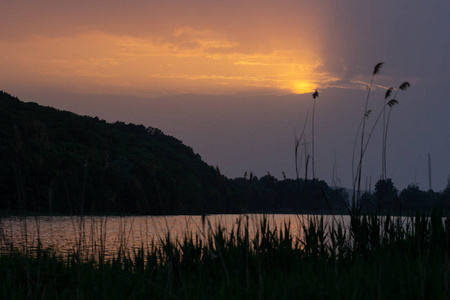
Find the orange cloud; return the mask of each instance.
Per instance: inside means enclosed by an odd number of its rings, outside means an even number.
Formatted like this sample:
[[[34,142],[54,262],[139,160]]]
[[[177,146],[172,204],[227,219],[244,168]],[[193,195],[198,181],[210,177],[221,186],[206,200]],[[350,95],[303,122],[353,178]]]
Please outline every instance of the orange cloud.
[[[42,86],[58,83],[76,90],[100,93],[124,93],[147,95],[154,95],[162,93],[198,93],[196,94],[270,91],[277,93],[308,93],[321,85],[320,81],[331,80],[331,76],[316,71],[322,64],[320,57],[311,49],[296,50],[279,48],[275,50],[260,49],[260,51],[248,50],[241,42],[225,37],[219,33],[209,30],[196,30],[190,27],[180,27],[167,36],[159,36],[155,35],[142,38],[114,35],[98,32],[92,32],[69,37],[52,38],[41,36],[36,36],[18,41],[0,42],[0,62],[14,68],[22,70],[29,81]]]

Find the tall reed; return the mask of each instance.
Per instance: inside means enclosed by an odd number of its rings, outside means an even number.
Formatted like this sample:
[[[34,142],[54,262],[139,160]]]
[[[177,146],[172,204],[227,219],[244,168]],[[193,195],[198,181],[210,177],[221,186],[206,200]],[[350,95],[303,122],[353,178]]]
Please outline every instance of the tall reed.
[[[303,153],[303,148],[301,151],[300,160],[300,164],[298,161],[299,152],[299,148],[301,145],[306,127],[307,122],[309,114],[309,109],[306,114],[305,120],[300,137],[297,137],[296,133],[294,131],[295,137],[295,149],[294,147],[295,160],[296,178],[298,181],[299,177],[299,172],[301,168],[301,164]],[[307,155],[305,150],[305,156]]]
[[[314,123],[315,117],[315,110],[316,98],[320,97],[319,96],[319,94],[317,90],[314,90],[316,91],[312,94],[313,100],[313,104],[312,123],[312,173],[313,181],[315,178],[315,150],[315,146],[314,137],[315,137],[314,133],[314,129],[315,121]]]
[[[387,137],[388,132],[389,124],[392,108],[398,104],[397,95],[399,90],[406,91],[410,86],[409,82],[403,82],[398,88],[395,93],[394,97],[385,104],[389,107],[389,111],[387,119],[385,126],[383,126],[383,139],[382,143],[383,149],[383,162],[382,175],[383,179],[387,179],[387,166],[386,159]],[[391,87],[386,93],[385,100],[390,96],[392,89]]]
[[[368,105],[373,83],[374,76],[378,74],[385,62],[381,62],[376,64],[372,73],[371,79],[369,84],[367,87],[367,93],[364,110],[362,121],[361,139],[360,148],[360,154],[357,173],[357,193],[356,200],[360,200],[361,183],[362,169],[362,165],[364,153],[364,146],[365,126],[367,117],[370,113],[368,109]],[[355,196],[353,194],[353,202],[355,202]],[[355,194],[355,184],[354,185],[353,189]]]

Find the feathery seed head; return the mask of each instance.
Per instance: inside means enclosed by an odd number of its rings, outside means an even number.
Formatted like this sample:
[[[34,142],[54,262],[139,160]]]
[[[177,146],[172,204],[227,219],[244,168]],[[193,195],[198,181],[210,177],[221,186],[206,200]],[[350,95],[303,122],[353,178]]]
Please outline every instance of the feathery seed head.
[[[374,68],[373,75],[374,75],[378,74],[384,63],[385,62],[381,62],[377,64],[376,65]]]
[[[403,92],[404,91],[410,87],[410,86],[409,82],[404,82],[399,86],[399,90],[400,88]]]
[[[317,99],[315,98],[319,97],[319,94],[317,90],[315,90],[315,91],[312,95],[313,99]]]
[[[389,101],[388,101],[387,105],[391,108],[399,103],[398,102],[398,101],[394,99],[393,99]]]
[[[392,94],[393,88],[394,87],[390,87],[386,92],[385,95],[385,99],[387,99]]]

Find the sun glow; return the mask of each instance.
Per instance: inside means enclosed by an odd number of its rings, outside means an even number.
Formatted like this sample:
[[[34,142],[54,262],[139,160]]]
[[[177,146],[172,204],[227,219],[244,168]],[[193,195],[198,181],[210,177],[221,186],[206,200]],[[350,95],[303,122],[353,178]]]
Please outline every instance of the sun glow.
[[[309,82],[307,81],[296,81],[292,83],[291,91],[296,94],[300,94],[311,93],[317,88],[317,85]]]

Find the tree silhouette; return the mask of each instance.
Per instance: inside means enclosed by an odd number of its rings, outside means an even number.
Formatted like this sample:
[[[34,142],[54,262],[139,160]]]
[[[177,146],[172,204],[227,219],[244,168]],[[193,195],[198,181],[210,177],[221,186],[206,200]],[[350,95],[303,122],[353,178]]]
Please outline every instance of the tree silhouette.
[[[376,183],[375,188],[375,198],[377,202],[379,212],[380,211],[385,209],[394,208],[395,202],[398,198],[398,191],[396,187],[394,185],[391,179],[390,178],[388,179],[381,179]]]

